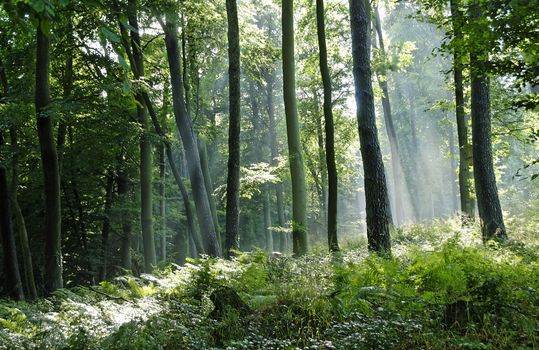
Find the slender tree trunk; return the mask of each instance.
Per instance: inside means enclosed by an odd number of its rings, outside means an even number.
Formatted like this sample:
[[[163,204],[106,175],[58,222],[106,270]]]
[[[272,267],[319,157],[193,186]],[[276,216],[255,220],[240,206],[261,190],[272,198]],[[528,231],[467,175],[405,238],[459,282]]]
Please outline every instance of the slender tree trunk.
[[[162,128],[152,103],[147,93],[143,93],[143,97],[152,121],[156,133],[161,137],[163,144],[165,153],[171,170],[176,183],[180,191],[185,210],[188,230],[194,237],[198,237],[194,240],[198,243],[197,249],[199,253],[204,253],[204,250],[200,242],[197,231],[196,232],[195,216],[192,209],[188,193],[181,176],[180,169],[176,166],[176,162],[173,154],[172,147],[166,136],[167,132]]]
[[[337,219],[338,185],[337,170],[335,161],[333,113],[332,108],[333,101],[332,94],[331,77],[328,64],[327,53],[325,30],[324,9],[324,0],[317,0],[316,3],[318,40],[320,53],[320,67],[324,91],[324,112],[326,144],[326,161],[328,176],[328,215],[327,213],[328,244],[330,251],[339,251],[337,232]]]
[[[266,99],[268,118],[268,129],[271,157],[270,165],[274,167],[278,165],[279,149],[277,139],[277,129],[275,117],[274,94],[274,71],[270,72],[264,72],[264,76],[266,83]],[[278,182],[274,186],[276,198],[277,216],[279,227],[284,228],[286,224],[284,209],[284,203],[282,183]],[[279,249],[282,253],[286,251],[286,234],[282,232],[278,233]]]
[[[226,0],[228,27],[229,89],[229,124],[228,147],[228,170],[226,200],[226,232],[225,257],[230,258],[233,250],[239,248],[238,236],[239,220],[239,202],[240,180],[240,107],[241,103],[240,96],[240,49],[238,17],[236,0]]]
[[[177,126],[179,130],[185,151],[187,155],[187,165],[196,207],[198,222],[205,239],[206,249],[207,253],[214,256],[220,256],[221,252],[220,243],[216,234],[201,167],[197,144],[192,127],[192,122],[186,111],[182,84],[179,48],[177,34],[178,32],[176,23],[171,21],[169,16],[166,23],[161,23],[165,34],[165,40],[167,51],[172,91],[174,111]]]
[[[202,137],[198,137],[198,146],[201,164],[201,167],[204,179],[206,189],[212,217],[215,225],[215,230],[219,236],[220,229],[219,226],[219,222],[215,200],[213,193],[213,184],[209,166],[208,154],[206,141]]]
[[[465,112],[464,105],[463,69],[461,60],[462,56],[457,49],[455,49],[453,59],[454,88],[455,90],[456,114],[459,149],[459,183],[461,210],[463,214],[464,223],[474,219],[475,202],[471,194],[472,178],[471,164],[472,162],[471,147],[468,137],[468,123]],[[462,39],[462,14],[459,8],[460,4],[460,0],[451,0],[451,13],[453,25],[453,32],[456,40]]]
[[[322,124],[322,120],[325,116],[320,111],[319,105],[320,97],[317,90],[318,87],[313,86],[313,91],[315,106],[314,110],[316,118],[316,128],[318,148],[318,172],[317,174],[313,166],[311,171],[319,194],[320,210],[319,218],[321,222],[319,226],[318,234],[327,234],[327,224],[328,184],[328,174],[324,141],[324,133]]]
[[[63,97],[64,103],[69,101],[72,93],[74,80],[73,63],[73,49],[69,48],[66,52],[66,63],[64,69],[64,74],[62,83],[63,91]],[[62,170],[65,143],[67,127],[66,119],[61,119],[59,123],[57,135],[58,162],[62,177],[62,181],[61,185],[64,186],[64,182]],[[71,34],[73,30],[73,24],[71,19],[68,19],[67,32],[68,30],[68,44],[71,45],[73,39]]]
[[[307,200],[304,169],[304,165],[300,135],[300,125],[297,111],[295,73],[294,40],[294,13],[293,0],[282,0],[282,45],[283,67],[283,91],[287,129],[287,134],[289,153],[289,158],[292,186],[292,221],[293,252],[295,256],[301,256],[308,252],[308,245],[306,212]]]
[[[160,180],[158,188],[159,194],[159,212],[161,223],[160,248],[160,261],[166,261],[167,250],[166,249],[167,241],[166,206],[166,188],[165,186],[166,178],[165,148],[163,143],[159,145],[159,168]]]
[[[5,288],[8,292],[10,296],[16,300],[24,300],[24,296],[23,287],[19,270],[16,248],[11,217],[11,212],[8,189],[7,176],[5,165],[0,163],[0,231],[2,238],[2,242],[5,268],[4,272],[6,276],[5,284]]]
[[[451,215],[459,211],[458,198],[457,180],[455,174],[457,167],[458,167],[456,157],[455,135],[454,134],[453,126],[450,126],[449,142],[450,162],[450,177],[452,194],[451,198],[452,202],[452,210],[453,208]]]
[[[10,142],[12,155],[11,159],[12,167],[10,190],[10,199],[15,221],[15,232],[19,240],[23,261],[23,265],[24,279],[27,292],[27,297],[32,300],[37,298],[37,294],[33,269],[33,265],[31,253],[29,245],[25,221],[18,200],[19,163],[19,147],[16,126],[12,125],[9,130],[10,134]],[[0,82],[3,88],[3,93],[0,95],[0,99],[9,96],[9,91],[7,78],[2,60],[0,59]],[[0,145],[4,143],[3,136],[0,130]]]
[[[184,265],[187,257],[187,253],[189,241],[189,236],[187,230],[182,230],[179,224],[176,224],[171,227],[176,233],[174,240],[175,249],[177,253],[176,261],[175,262],[179,265]],[[170,227],[170,222],[169,225]],[[196,258],[196,253],[195,256]]]
[[[271,229],[272,225],[271,216],[271,209],[269,192],[265,187],[264,191],[263,196],[264,226],[264,230],[266,242],[265,246],[268,253],[272,253],[274,250],[273,234]]]
[[[218,239],[221,239],[219,223],[215,201],[213,194],[213,186],[210,173],[209,166],[206,142],[200,135],[197,135],[197,144],[200,160],[200,164],[203,176],[209,203],[215,231]],[[181,18],[182,31],[181,32],[181,48],[183,69],[182,72],[186,111],[187,111],[187,115],[191,116],[191,105],[190,101],[191,93],[191,87],[189,82],[188,71],[187,44],[185,20],[182,13]],[[200,97],[199,94],[199,89],[197,85],[196,96],[196,103],[197,101],[195,120],[198,118]],[[191,67],[192,71],[198,76],[197,67]]]
[[[366,201],[368,246],[370,250],[383,254],[389,254],[391,249],[389,227],[392,222],[383,161],[378,139],[376,126],[370,64],[370,14],[368,0],[349,0],[352,41],[353,71],[355,87],[355,93],[361,150],[364,172],[364,180]]]
[[[37,117],[37,125],[40,147],[44,178],[45,206],[45,214],[46,218],[45,227],[45,288],[47,295],[63,287],[62,270],[61,235],[60,176],[56,146],[54,141],[53,124],[47,110],[50,100],[49,70],[50,42],[48,32],[43,32],[44,28],[48,28],[47,20],[39,18],[37,28],[36,73],[35,104]]]
[[[394,194],[395,202],[395,220],[397,224],[403,223],[404,217],[403,208],[404,210],[403,198],[404,190],[402,184],[402,180],[403,176],[401,168],[401,163],[400,152],[396,132],[393,121],[393,117],[391,109],[391,105],[389,97],[389,90],[387,80],[387,72],[384,67],[377,76],[379,86],[382,91],[382,105],[385,124],[391,151],[391,163],[393,171]],[[382,56],[385,58],[386,55],[380,18],[378,8],[376,5],[374,9],[375,18],[374,23]]]
[[[502,241],[507,238],[504,222],[497,189],[493,163],[491,125],[489,79],[480,69],[484,64],[481,51],[473,48],[470,53],[472,131],[474,181],[477,198],[479,215],[481,222],[483,240],[487,241],[492,239]],[[473,3],[470,10],[473,19],[478,19],[482,17],[481,10],[478,4]]]
[[[122,206],[121,218],[122,228],[122,233],[120,249],[121,265],[124,269],[129,271],[132,267],[131,254],[132,222],[129,208],[130,202],[131,183],[126,169],[120,169],[118,173],[117,184],[118,196]]]
[[[149,131],[149,121],[143,94],[137,91],[136,98],[139,103],[137,106],[137,116],[142,129],[142,134],[140,140],[140,180],[141,202],[141,223],[144,257],[144,272],[151,273],[156,263],[156,255],[154,237],[153,216],[152,169],[152,148]],[[138,24],[137,12],[138,4],[138,0],[128,0],[128,15],[129,25],[136,30],[131,30],[131,47],[133,59],[132,66],[134,73],[136,79],[144,79],[144,67],[143,56]]]
[[[105,199],[103,217],[102,231],[101,242],[101,263],[98,280],[103,281],[107,280],[108,274],[108,267],[110,238],[110,234],[111,228],[110,219],[112,204],[114,196],[114,181],[115,181],[113,173],[109,171],[106,177],[105,188]]]

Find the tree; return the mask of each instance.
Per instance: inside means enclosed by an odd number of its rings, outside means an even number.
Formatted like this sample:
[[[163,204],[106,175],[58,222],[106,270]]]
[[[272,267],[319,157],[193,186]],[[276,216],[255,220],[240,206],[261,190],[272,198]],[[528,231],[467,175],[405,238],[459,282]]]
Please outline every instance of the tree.
[[[36,28],[36,70],[35,103],[37,125],[44,179],[45,209],[45,284],[46,293],[51,293],[58,289],[63,287],[61,241],[61,215],[60,192],[60,176],[56,146],[54,140],[53,125],[49,108],[50,98],[49,68],[50,62],[50,45],[49,20],[44,13],[38,15],[38,20]]]
[[[370,55],[370,13],[368,0],[349,0],[350,19],[352,38],[352,46],[353,68],[357,114],[361,152],[364,170],[364,180],[366,203],[366,213],[368,246],[370,250],[383,254],[390,254],[391,246],[389,228],[391,221],[391,215],[383,162],[376,129],[373,91],[371,78]]]
[[[300,127],[297,112],[295,84],[294,32],[294,13],[293,0],[282,0],[282,47],[283,69],[283,93],[285,108],[290,167],[292,187],[292,223],[293,251],[294,255],[299,256],[304,255],[308,250],[308,245],[306,225],[306,204],[307,204],[304,167],[301,142],[300,139]]]
[[[404,189],[402,185],[403,175],[401,168],[401,159],[397,136],[394,124],[389,95],[389,89],[387,79],[387,71],[382,63],[382,67],[377,75],[379,86],[382,91],[382,106],[385,124],[389,141],[391,154],[391,163],[393,175],[395,206],[395,218],[396,224],[402,223],[404,214],[403,211],[403,199]],[[386,60],[386,55],[381,22],[377,3],[374,8],[374,24],[378,39],[379,49],[383,59]]]
[[[486,59],[480,42],[470,46],[471,101],[472,129],[473,159],[473,166],[475,187],[483,240],[487,241],[492,239],[501,241],[505,240],[507,236],[496,185],[493,162],[492,145],[489,78],[486,73],[480,69],[485,65]],[[479,4],[475,1],[470,8],[471,20],[480,23],[482,19],[482,12]]]
[[[230,257],[233,249],[238,249],[239,205],[240,175],[240,106],[241,102],[240,97],[240,46],[238,17],[236,0],[227,0],[228,36],[229,72],[229,121],[228,150],[228,169],[226,203],[226,235],[225,256]]]
[[[17,300],[24,300],[24,294],[19,269],[12,222],[11,214],[9,189],[7,181],[7,171],[2,159],[0,159],[0,233],[2,238],[5,272],[7,278],[5,286],[11,297]],[[0,131],[0,146],[4,145],[3,136]]]
[[[178,40],[178,32],[176,20],[170,13],[166,18],[166,22],[160,21],[165,34],[165,39],[172,92],[173,108],[177,126],[181,136],[182,141],[187,157],[187,165],[193,193],[199,225],[205,240],[207,254],[220,257],[221,253],[220,243],[216,234],[201,167],[196,138],[193,131],[191,119],[187,112],[184,99],[180,60],[180,54]]]
[[[144,256],[144,268],[145,272],[150,273],[156,264],[156,256],[152,215],[153,207],[152,178],[152,147],[149,132],[149,122],[147,108],[143,94],[138,91],[136,98],[138,102],[137,107],[137,117],[142,129],[142,134],[140,138],[140,180],[141,202],[141,222]],[[127,11],[129,25],[133,28],[130,33],[133,59],[132,66],[136,67],[135,74],[135,79],[139,80],[144,79],[144,64],[141,41],[139,31],[137,10],[138,4],[138,0],[129,0]]]
[[[463,66],[462,61],[464,57],[459,51],[459,48],[453,47],[453,70],[456,110],[457,129],[459,148],[459,185],[461,210],[467,220],[473,220],[475,204],[473,197],[471,195],[471,187],[472,183],[470,146],[468,138],[468,122],[465,114],[463,74]],[[462,27],[463,16],[459,8],[460,4],[460,0],[451,0],[451,14],[453,29],[453,35],[456,41],[462,40]]]
[[[9,129],[11,150],[12,154],[11,159],[11,165],[10,201],[15,223],[15,231],[16,235],[19,239],[23,267],[24,277],[28,299],[35,299],[37,294],[33,270],[33,264],[25,221],[18,199],[19,171],[20,153],[17,128],[14,124]],[[2,86],[3,93],[0,93],[0,99],[9,97],[9,89],[7,77],[2,59],[0,57],[0,83]]]
[[[334,135],[332,104],[332,93],[331,78],[328,64],[326,42],[324,14],[324,0],[316,0],[317,28],[319,51],[320,70],[322,78],[324,93],[324,108],[326,159],[328,178],[328,207],[327,224],[328,244],[330,251],[338,251],[339,249],[337,234],[337,210],[338,182],[336,165],[335,160]]]

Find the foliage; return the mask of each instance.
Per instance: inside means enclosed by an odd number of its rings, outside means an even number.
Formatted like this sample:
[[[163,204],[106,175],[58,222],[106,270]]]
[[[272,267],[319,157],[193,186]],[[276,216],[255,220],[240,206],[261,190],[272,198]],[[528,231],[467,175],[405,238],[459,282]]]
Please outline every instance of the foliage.
[[[139,279],[127,277],[89,289],[85,288],[59,290],[52,298],[32,303],[1,301],[0,306],[0,348],[136,349],[346,349],[459,348],[490,349],[539,347],[538,329],[539,301],[539,258],[532,248],[538,241],[530,235],[521,235],[529,241],[513,241],[504,246],[482,247],[477,230],[458,230],[453,221],[441,221],[430,227],[410,226],[399,231],[394,258],[386,259],[373,255],[365,256],[352,249],[333,256],[322,253],[295,259],[288,257],[271,257],[261,251],[240,254],[232,262],[208,258],[191,260],[184,267],[172,266],[154,276],[146,275]],[[210,317],[213,305],[208,296],[220,286],[232,287],[253,310],[245,316],[231,306],[218,320]],[[522,227],[522,231],[534,229]]]

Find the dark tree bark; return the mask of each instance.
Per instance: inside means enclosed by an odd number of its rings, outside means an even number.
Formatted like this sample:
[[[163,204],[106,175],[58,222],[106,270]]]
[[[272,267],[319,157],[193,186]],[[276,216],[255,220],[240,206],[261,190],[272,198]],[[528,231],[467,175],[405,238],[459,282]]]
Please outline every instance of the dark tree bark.
[[[459,185],[461,209],[465,223],[474,218],[475,202],[471,194],[472,178],[472,173],[471,168],[472,162],[471,147],[468,137],[468,122],[465,114],[464,105],[463,69],[461,60],[463,55],[456,48],[453,54],[453,66],[457,127],[459,150]],[[462,13],[459,9],[460,4],[460,0],[451,0],[451,12],[453,27],[453,34],[456,40],[462,39]]]
[[[304,169],[304,165],[300,135],[300,125],[297,110],[295,74],[294,39],[294,13],[293,0],[282,0],[282,46],[283,68],[283,93],[286,119],[290,169],[291,173],[292,191],[292,221],[293,252],[295,256],[301,256],[308,252],[308,245],[306,211],[307,200]]]
[[[174,112],[177,126],[179,130],[184,148],[187,155],[187,165],[196,207],[198,222],[205,240],[206,252],[213,256],[220,256],[221,252],[220,243],[216,234],[201,167],[197,144],[192,127],[192,122],[186,110],[182,84],[179,47],[177,34],[178,34],[177,24],[169,17],[166,22],[161,24],[165,33],[165,40],[167,51],[172,91]]]
[[[507,236],[497,190],[494,170],[492,148],[489,80],[487,75],[481,69],[485,63],[480,50],[472,48],[470,53],[471,81],[471,102],[472,124],[473,164],[474,179],[479,215],[481,220],[482,236],[484,241],[493,240],[504,241]],[[482,15],[479,5],[475,2],[470,9],[472,18],[479,19]]]
[[[20,153],[16,126],[12,125],[9,130],[10,136],[10,142],[12,155],[11,160],[11,172],[10,195],[11,206],[15,220],[14,231],[19,240],[23,263],[24,280],[27,292],[27,298],[32,300],[37,298],[37,294],[33,269],[33,264],[28,239],[25,220],[18,202],[19,168],[19,153]],[[9,96],[9,88],[6,74],[2,60],[0,59],[0,83],[2,86],[3,93],[0,93],[0,99]],[[4,143],[0,130],[0,146]]]
[[[393,117],[391,109],[391,105],[389,97],[389,90],[387,80],[387,71],[383,68],[382,68],[377,78],[380,88],[382,91],[382,105],[385,124],[391,151],[391,164],[393,171],[394,194],[395,202],[395,220],[397,225],[403,222],[404,216],[403,210],[404,206],[402,197],[404,193],[402,182],[403,175],[401,169],[401,162],[400,153],[397,136],[393,121]],[[375,19],[374,23],[376,31],[378,37],[379,47],[384,58],[386,54],[385,49],[381,24],[378,8],[376,5],[374,11]]]
[[[337,220],[338,182],[336,165],[335,160],[333,115],[332,108],[332,94],[331,77],[328,64],[325,31],[324,4],[324,0],[317,0],[316,4],[318,40],[320,53],[320,67],[322,78],[324,93],[324,109],[325,131],[326,140],[325,144],[326,148],[326,160],[328,179],[328,215],[327,213],[328,245],[330,251],[339,251],[337,232]]]
[[[368,0],[349,0],[352,42],[353,71],[355,87],[355,94],[361,151],[364,170],[364,180],[366,201],[367,231],[368,245],[369,249],[385,255],[390,253],[391,247],[389,228],[391,221],[391,215],[383,162],[376,129],[373,91],[372,86],[370,60],[370,14]]]
[[[141,222],[144,257],[144,272],[151,273],[156,263],[156,255],[154,238],[153,217],[152,168],[153,163],[152,158],[152,147],[149,132],[149,121],[144,97],[141,92],[136,92],[136,98],[139,103],[137,106],[137,116],[142,129],[142,134],[140,140],[140,180],[141,202]],[[133,60],[132,67],[136,79],[144,79],[144,66],[142,49],[139,31],[137,14],[138,0],[128,0],[128,15],[129,25],[135,29],[130,32],[131,40],[131,47]]]
[[[12,167],[11,190],[11,201],[15,222],[15,232],[18,237],[22,255],[23,265],[24,279],[27,292],[27,297],[32,300],[37,298],[37,293],[33,268],[33,264],[26,226],[25,220],[20,207],[18,200],[19,158],[19,149],[16,130],[14,126],[10,130],[11,145],[12,153]]]
[[[46,220],[45,225],[45,288],[47,295],[63,287],[62,270],[61,237],[61,215],[60,192],[60,178],[57,151],[54,140],[53,125],[47,110],[50,100],[49,68],[50,62],[50,46],[49,33],[42,30],[48,28],[48,24],[44,23],[45,19],[39,18],[37,28],[36,73],[35,103],[37,118],[37,125],[44,177],[45,211]]]
[[[230,259],[233,250],[239,248],[238,236],[239,220],[239,202],[240,180],[240,107],[241,103],[240,96],[240,53],[239,30],[237,7],[236,0],[226,0],[228,27],[229,89],[229,124],[228,147],[228,170],[226,200],[226,233],[225,256]]]
[[[7,179],[7,172],[4,164],[0,164],[0,231],[2,238],[5,272],[6,277],[5,282],[5,288],[8,292],[10,296],[16,300],[24,300],[24,295],[18,263],[15,241],[12,222]],[[0,146],[4,141],[0,140]]]

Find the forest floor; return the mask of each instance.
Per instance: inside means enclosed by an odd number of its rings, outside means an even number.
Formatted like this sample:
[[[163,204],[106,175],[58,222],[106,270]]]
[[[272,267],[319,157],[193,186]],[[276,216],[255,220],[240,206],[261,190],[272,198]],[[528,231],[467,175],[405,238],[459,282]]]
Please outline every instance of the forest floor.
[[[476,226],[464,231],[455,220],[437,222],[429,226],[410,226],[393,232],[393,258],[385,259],[367,253],[365,241],[343,243],[343,253],[331,256],[322,248],[313,247],[312,253],[299,259],[284,256],[272,257],[260,251],[240,255],[233,261],[210,259],[191,260],[183,267],[172,265],[152,275],[123,276],[91,288],[83,287],[58,290],[52,297],[32,302],[0,301],[0,349],[466,349],[516,349],[539,348],[539,246],[538,242],[539,222],[510,224],[511,241],[502,245],[482,246]]]

